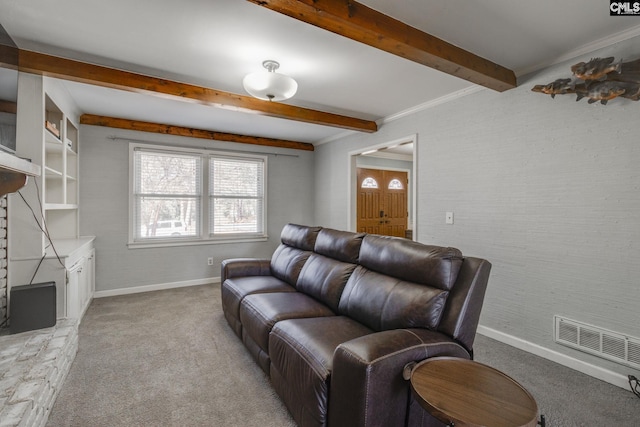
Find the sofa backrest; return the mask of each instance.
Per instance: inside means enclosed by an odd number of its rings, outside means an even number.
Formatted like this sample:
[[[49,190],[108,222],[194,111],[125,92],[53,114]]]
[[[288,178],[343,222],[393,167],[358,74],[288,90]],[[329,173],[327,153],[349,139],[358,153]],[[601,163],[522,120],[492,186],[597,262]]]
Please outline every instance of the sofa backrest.
[[[463,259],[462,255],[458,249],[425,245],[405,239],[374,235],[366,235],[362,243],[359,258],[359,265],[348,280],[339,303],[339,312],[361,322],[376,331],[401,328],[425,328],[437,330],[444,313],[448,296],[456,281]]]
[[[272,274],[328,305],[336,313],[350,316],[376,331],[401,328],[427,328],[447,334],[462,344],[471,352],[492,264],[481,258],[463,257],[459,249],[425,245],[405,239],[291,224],[287,224],[281,232],[281,243],[273,254],[270,265]]]
[[[272,256],[270,262],[271,274],[295,287],[301,270],[314,248],[321,227],[312,227],[294,224],[286,224],[281,233],[281,244],[277,247]]]
[[[361,244],[364,234],[323,228],[318,234],[313,252],[304,265],[298,279],[297,286],[298,291],[303,292],[324,303],[334,311],[338,311],[338,305],[342,292],[358,261]]]
[[[462,253],[456,248],[427,245],[401,238],[376,235],[366,235],[360,252],[359,264],[371,270],[407,281],[430,286],[444,290],[450,290],[456,281],[459,270],[463,260]]]
[[[485,294],[492,265],[488,260],[472,257],[465,257],[461,267],[455,284],[450,292],[438,330],[452,337],[465,346],[467,350],[472,351],[474,341]]]

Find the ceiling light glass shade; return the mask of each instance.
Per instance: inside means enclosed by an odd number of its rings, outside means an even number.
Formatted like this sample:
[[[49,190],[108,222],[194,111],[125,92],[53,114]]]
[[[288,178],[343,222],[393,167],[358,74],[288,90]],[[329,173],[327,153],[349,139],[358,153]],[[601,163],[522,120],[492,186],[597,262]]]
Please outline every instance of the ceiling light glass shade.
[[[243,85],[246,91],[251,95],[260,99],[274,101],[280,101],[288,99],[295,95],[298,86],[296,81],[291,77],[274,72],[280,66],[276,61],[264,61],[263,65],[267,70],[248,74],[243,80]]]

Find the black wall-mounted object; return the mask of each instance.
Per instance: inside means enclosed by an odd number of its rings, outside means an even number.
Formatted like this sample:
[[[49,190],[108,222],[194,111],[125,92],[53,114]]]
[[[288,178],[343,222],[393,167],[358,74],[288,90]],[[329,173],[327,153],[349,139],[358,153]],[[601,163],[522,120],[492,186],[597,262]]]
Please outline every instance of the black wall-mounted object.
[[[10,330],[11,334],[50,327],[56,325],[56,292],[55,281],[35,284],[12,287],[10,291],[9,310],[10,308]]]

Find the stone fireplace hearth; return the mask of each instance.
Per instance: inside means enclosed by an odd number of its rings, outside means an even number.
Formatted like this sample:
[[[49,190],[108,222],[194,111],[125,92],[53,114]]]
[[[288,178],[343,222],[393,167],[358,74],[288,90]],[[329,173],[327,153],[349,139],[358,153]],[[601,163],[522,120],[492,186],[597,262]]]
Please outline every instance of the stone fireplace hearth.
[[[46,424],[50,412],[76,355],[78,346],[78,329],[76,320],[68,319],[59,319],[54,327],[15,334],[0,336],[0,427],[18,427],[27,426],[42,427]]]

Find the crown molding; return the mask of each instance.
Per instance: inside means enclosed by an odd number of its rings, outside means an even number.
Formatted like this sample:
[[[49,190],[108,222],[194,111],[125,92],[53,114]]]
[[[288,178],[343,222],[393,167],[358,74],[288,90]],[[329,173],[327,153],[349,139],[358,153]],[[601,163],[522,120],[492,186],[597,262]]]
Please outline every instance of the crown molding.
[[[412,115],[420,111],[432,108],[436,106],[444,104],[454,100],[486,89],[483,87],[478,85],[474,85],[426,102],[388,116],[376,121],[379,127],[383,125],[397,120],[407,116]]]
[[[555,58],[520,70],[516,70],[516,75],[521,76],[526,75],[563,62],[588,54],[597,50],[611,46],[615,44],[635,37],[640,36],[640,25],[628,29],[620,32],[597,40],[588,44],[579,47]]]

